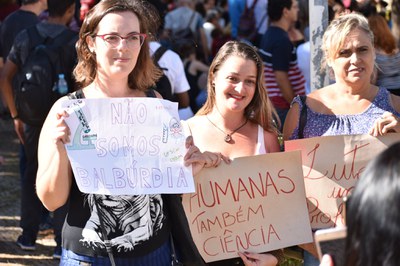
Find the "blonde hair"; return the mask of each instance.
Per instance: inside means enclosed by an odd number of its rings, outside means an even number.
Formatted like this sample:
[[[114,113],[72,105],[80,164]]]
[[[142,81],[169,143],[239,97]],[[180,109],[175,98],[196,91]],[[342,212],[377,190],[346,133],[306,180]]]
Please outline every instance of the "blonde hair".
[[[222,64],[231,56],[238,56],[248,60],[252,60],[255,64],[257,69],[256,88],[253,98],[249,104],[245,109],[244,114],[246,118],[253,122],[262,126],[266,131],[273,132],[277,132],[277,127],[280,124],[279,119],[273,106],[267,95],[264,85],[264,73],[263,62],[256,49],[253,47],[243,42],[235,41],[227,41],[219,50],[211,64],[209,70],[207,84],[207,90],[208,94],[207,99],[203,107],[198,111],[196,115],[205,115],[210,113],[216,105],[215,90],[215,86],[213,85],[213,81]]]
[[[89,11],[81,27],[79,35],[79,39],[76,45],[78,59],[78,63],[74,70],[75,79],[81,87],[86,87],[95,80],[97,68],[96,55],[90,51],[88,44],[86,40],[88,36],[94,37],[98,30],[98,25],[105,15],[110,13],[131,12],[137,16],[140,24],[140,32],[148,34],[152,34],[152,30],[157,31],[152,27],[159,18],[157,12],[152,5],[145,1],[133,0],[102,0]],[[132,71],[128,76],[128,86],[132,89],[136,89],[144,91],[155,85],[155,81],[162,75],[161,71],[155,66],[150,56],[149,45],[149,40],[146,38],[140,50],[136,65]]]
[[[367,33],[373,47],[374,41],[374,36],[368,25],[368,21],[363,15],[356,13],[352,13],[343,15],[332,21],[326,30],[323,36],[322,48],[325,55],[325,61],[328,62],[333,59],[336,58],[340,50],[343,46],[346,39],[350,32],[355,29],[359,29]]]

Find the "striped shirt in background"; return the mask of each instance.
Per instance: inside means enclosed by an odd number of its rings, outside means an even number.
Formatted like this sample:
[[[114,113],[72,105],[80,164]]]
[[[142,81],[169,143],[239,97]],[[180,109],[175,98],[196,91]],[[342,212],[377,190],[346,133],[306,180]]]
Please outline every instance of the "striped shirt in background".
[[[284,99],[275,77],[274,71],[283,71],[288,73],[288,77],[293,89],[294,95],[305,95],[305,79],[297,63],[297,58],[296,49],[290,40],[287,32],[283,29],[279,27],[271,25],[264,35],[260,44],[259,52],[264,64],[264,75],[266,88],[270,99],[275,107],[275,108],[287,110],[290,108],[290,102],[288,102]]]
[[[274,105],[276,107],[282,109],[289,109],[290,105],[283,97],[275,78],[273,65],[272,62],[272,54],[260,49],[260,53],[263,59],[264,63],[264,71],[265,83],[268,94],[268,96]],[[297,63],[297,57],[295,48],[293,48],[289,65],[288,74],[289,80],[292,86],[295,95],[305,95],[305,80],[303,75]]]

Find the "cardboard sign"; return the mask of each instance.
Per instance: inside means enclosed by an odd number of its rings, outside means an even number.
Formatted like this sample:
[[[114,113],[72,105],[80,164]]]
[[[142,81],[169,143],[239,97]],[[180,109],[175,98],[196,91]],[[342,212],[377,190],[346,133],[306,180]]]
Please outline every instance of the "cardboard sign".
[[[320,137],[289,141],[285,141],[285,151],[302,150],[302,155],[303,169],[309,214],[311,225],[313,229],[326,228],[344,224],[344,210],[343,197],[350,195],[357,181],[360,177],[369,161],[393,143],[400,141],[400,134],[396,133],[376,138],[369,135],[332,136]]]
[[[191,169],[184,166],[183,159],[186,152],[185,143],[185,137],[179,119],[176,103],[154,98],[106,98],[102,99],[85,99],[67,100],[62,105],[70,115],[66,120],[71,132],[71,143],[65,144],[78,187],[81,192],[110,195],[131,195],[169,193],[186,193],[194,191],[194,184]]]
[[[219,167],[203,169],[195,178],[196,192],[183,195],[183,203],[194,241],[204,260],[208,262],[231,258],[238,257],[237,251],[246,251],[260,253],[298,244],[312,242],[311,230],[309,222],[301,164],[301,158],[299,150],[294,152],[278,153],[238,158],[229,165],[222,163]]]

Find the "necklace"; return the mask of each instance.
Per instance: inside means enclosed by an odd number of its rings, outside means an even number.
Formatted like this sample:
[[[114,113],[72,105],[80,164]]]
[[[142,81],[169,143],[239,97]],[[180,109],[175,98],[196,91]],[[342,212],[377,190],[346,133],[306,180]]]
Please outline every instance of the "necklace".
[[[224,140],[225,142],[230,143],[228,142],[232,141],[232,135],[235,133],[247,124],[248,120],[248,119],[241,125],[230,133],[226,133],[225,131],[220,128],[214,123],[209,119],[208,115],[206,115],[207,120],[216,128],[221,131],[225,135]]]

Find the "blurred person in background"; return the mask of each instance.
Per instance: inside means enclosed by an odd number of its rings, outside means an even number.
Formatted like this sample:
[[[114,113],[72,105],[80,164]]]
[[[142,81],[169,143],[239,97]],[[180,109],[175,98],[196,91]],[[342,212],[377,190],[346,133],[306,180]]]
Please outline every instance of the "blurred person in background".
[[[369,15],[368,19],[369,25],[374,35],[374,44],[376,55],[375,61],[376,65],[375,77],[373,77],[376,81],[376,85],[383,87],[387,89],[392,93],[396,95],[400,96],[400,54],[394,37],[388,25],[386,20],[379,14]]]

